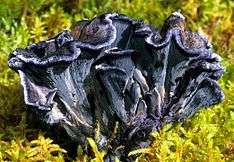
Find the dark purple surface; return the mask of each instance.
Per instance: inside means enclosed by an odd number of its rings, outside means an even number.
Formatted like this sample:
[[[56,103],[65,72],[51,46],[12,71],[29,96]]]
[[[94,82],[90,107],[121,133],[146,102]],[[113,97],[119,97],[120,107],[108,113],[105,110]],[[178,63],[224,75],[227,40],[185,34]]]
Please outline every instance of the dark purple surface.
[[[24,100],[30,112],[44,124],[51,126],[57,126],[65,130],[72,141],[85,145],[87,137],[93,137],[101,148],[106,148],[111,145],[110,152],[122,155],[133,149],[146,146],[150,143],[148,139],[150,133],[155,130],[159,130],[166,123],[180,122],[192,115],[201,108],[213,105],[223,100],[224,95],[217,82],[224,70],[220,63],[220,57],[212,51],[211,45],[205,38],[196,33],[191,32],[185,29],[184,17],[179,13],[173,13],[165,22],[161,31],[140,21],[135,20],[119,14],[104,14],[93,19],[79,22],[73,31],[63,31],[53,38],[29,46],[24,49],[16,49],[9,57],[8,66],[19,73],[24,92]],[[114,150],[121,145],[125,146],[124,152]],[[100,129],[100,134],[94,131],[99,123]],[[115,134],[116,122],[120,125]]]

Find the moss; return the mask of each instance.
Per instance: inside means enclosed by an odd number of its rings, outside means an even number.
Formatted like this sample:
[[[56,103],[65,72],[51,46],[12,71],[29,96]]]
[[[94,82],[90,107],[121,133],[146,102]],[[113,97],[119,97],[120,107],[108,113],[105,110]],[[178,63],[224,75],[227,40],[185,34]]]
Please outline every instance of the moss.
[[[25,109],[20,85],[18,76],[8,68],[7,63],[8,54],[14,49],[18,47],[23,47],[32,42],[41,40],[52,36],[56,33],[65,28],[69,28],[71,24],[84,18],[90,18],[104,12],[117,12],[122,13],[134,18],[141,19],[158,27],[161,27],[163,21],[171,12],[179,10],[186,16],[188,27],[192,30],[205,34],[213,42],[214,48],[224,59],[224,64],[226,67],[226,71],[225,75],[220,82],[224,90],[226,97],[224,102],[212,108],[204,109],[185,122],[174,125],[168,125],[159,132],[152,133],[154,141],[152,145],[148,148],[134,151],[130,155],[140,154],[139,161],[228,161],[234,161],[234,65],[233,67],[234,60],[234,26],[233,17],[234,2],[230,0],[189,0],[183,1],[155,0],[121,0],[117,1],[105,0],[57,0],[26,0],[20,1],[10,0],[6,1],[0,0],[0,91],[0,161],[64,161],[67,157],[66,151],[54,143],[49,139],[44,137],[40,131],[35,129],[29,129],[25,121]],[[94,143],[89,139],[91,146],[94,150],[94,156],[93,161],[101,161],[100,158],[104,155],[105,151],[98,151]],[[87,157],[79,146],[76,161],[89,161],[93,157]]]

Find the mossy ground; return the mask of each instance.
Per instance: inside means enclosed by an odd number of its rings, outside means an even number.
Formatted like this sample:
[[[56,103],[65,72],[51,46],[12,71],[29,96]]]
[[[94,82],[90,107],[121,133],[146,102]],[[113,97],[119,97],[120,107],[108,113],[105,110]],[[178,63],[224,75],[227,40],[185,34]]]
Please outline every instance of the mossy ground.
[[[153,162],[161,161],[176,162],[184,161],[188,162],[197,161],[211,162],[230,161],[234,161],[234,38],[234,2],[230,0],[125,0],[34,0],[0,0],[0,161],[63,161],[67,156],[66,151],[61,148],[49,139],[43,136],[44,133],[38,130],[27,128],[25,117],[25,108],[18,75],[7,67],[7,59],[10,52],[17,47],[24,47],[28,44],[34,42],[53,36],[63,29],[69,29],[74,22],[86,18],[91,18],[96,15],[106,12],[115,12],[122,13],[134,18],[146,20],[145,22],[153,24],[157,27],[161,27],[164,19],[172,12],[179,10],[187,18],[187,25],[189,29],[205,34],[213,44],[214,50],[223,57],[223,64],[226,68],[226,73],[219,82],[225,93],[226,97],[224,102],[216,106],[199,111],[196,115],[184,122],[173,125],[167,125],[160,132],[156,132],[152,134],[154,141],[151,147],[140,150],[136,150],[129,155],[132,156],[139,153],[138,161]],[[79,147],[77,161],[87,161],[91,160],[100,162],[106,151],[97,151],[91,138],[89,142],[93,149],[95,157],[87,157]]]

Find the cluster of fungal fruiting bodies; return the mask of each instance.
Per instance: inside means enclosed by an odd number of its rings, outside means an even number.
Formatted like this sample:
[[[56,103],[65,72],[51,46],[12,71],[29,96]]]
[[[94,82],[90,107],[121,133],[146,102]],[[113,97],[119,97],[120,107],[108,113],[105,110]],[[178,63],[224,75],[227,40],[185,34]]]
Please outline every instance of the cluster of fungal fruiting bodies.
[[[9,66],[19,73],[24,93],[24,99],[30,113],[38,119],[42,124],[63,128],[71,140],[85,146],[87,137],[93,137],[100,148],[104,148],[109,151],[105,161],[111,160],[113,154],[126,159],[127,153],[133,149],[150,145],[149,135],[152,131],[159,130],[164,124],[182,121],[191,116],[200,108],[215,104],[223,100],[224,96],[222,91],[217,83],[224,71],[220,63],[220,57],[212,51],[211,46],[206,38],[185,29],[185,18],[179,13],[172,13],[165,22],[163,28],[159,30],[141,21],[134,20],[124,15],[107,13],[96,17],[91,20],[85,20],[78,22],[73,31],[63,31],[53,38],[13,51],[9,57]],[[123,149],[116,149],[121,145]]]

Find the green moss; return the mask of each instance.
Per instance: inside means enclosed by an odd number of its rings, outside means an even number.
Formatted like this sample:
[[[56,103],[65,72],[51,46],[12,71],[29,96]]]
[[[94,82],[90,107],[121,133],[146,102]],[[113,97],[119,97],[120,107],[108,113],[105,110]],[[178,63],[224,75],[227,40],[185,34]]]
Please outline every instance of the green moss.
[[[158,132],[152,134],[155,140],[150,147],[142,150],[136,150],[129,155],[140,154],[139,161],[205,161],[234,161],[234,64],[234,21],[234,2],[230,0],[188,0],[184,1],[168,0],[121,0],[117,1],[105,0],[28,0],[19,1],[17,0],[10,0],[6,1],[0,0],[0,108],[0,161],[64,161],[67,153],[57,145],[53,144],[51,140],[41,135],[40,131],[27,128],[25,120],[25,109],[18,75],[9,69],[7,65],[7,58],[9,53],[14,49],[18,47],[23,47],[32,42],[38,41],[54,35],[61,30],[70,27],[72,23],[84,18],[91,18],[96,15],[106,12],[115,12],[122,13],[134,18],[141,19],[158,27],[161,27],[164,19],[173,11],[181,11],[187,19],[188,28],[205,34],[213,42],[214,48],[224,58],[223,62],[226,68],[226,72],[220,83],[225,92],[226,98],[224,102],[212,108],[204,109],[185,122],[173,125],[168,125]],[[100,161],[100,157],[104,155],[105,151],[98,151],[90,138],[90,142],[96,156],[94,159],[86,156],[80,147],[78,147],[78,156],[76,161]]]

